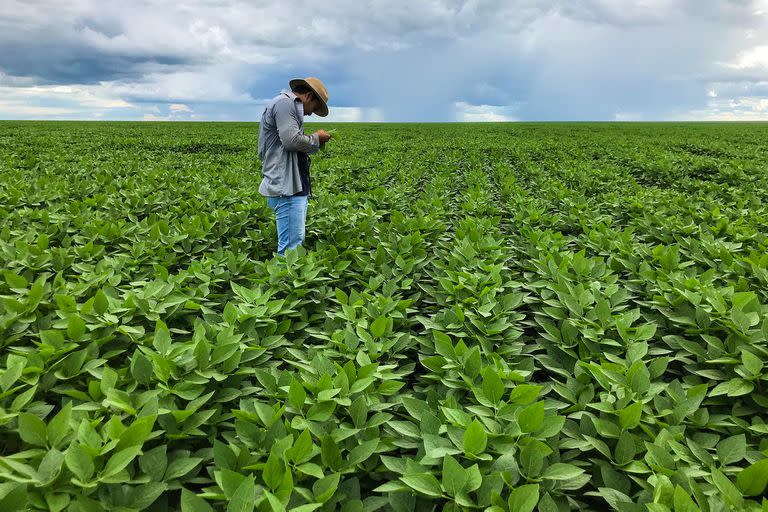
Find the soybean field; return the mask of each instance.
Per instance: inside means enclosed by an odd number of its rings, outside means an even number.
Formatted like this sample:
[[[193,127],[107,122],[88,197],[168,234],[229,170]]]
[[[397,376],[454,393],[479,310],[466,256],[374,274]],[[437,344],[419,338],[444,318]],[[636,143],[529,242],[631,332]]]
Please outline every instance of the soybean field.
[[[690,511],[767,510],[768,460],[768,123],[308,124],[306,130],[335,128],[334,139],[314,156],[305,248],[277,257],[274,215],[257,191],[261,178],[256,123],[1,122],[0,135],[0,509],[62,512],[209,511],[373,512]]]

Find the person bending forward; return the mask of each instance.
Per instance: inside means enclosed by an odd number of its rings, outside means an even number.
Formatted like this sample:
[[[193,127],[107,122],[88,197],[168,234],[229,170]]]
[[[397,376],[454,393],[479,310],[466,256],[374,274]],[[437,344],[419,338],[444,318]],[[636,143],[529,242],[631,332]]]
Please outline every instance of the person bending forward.
[[[311,160],[308,155],[317,152],[332,136],[323,129],[308,135],[303,134],[303,117],[314,114],[324,117],[328,115],[328,91],[318,78],[309,77],[304,79],[294,79],[289,82],[290,90],[283,90],[266,104],[259,127],[258,140],[258,155],[262,162],[262,180],[259,187],[260,194],[266,197],[268,205],[275,213],[278,238],[277,253],[283,255],[288,250],[301,245],[305,236],[305,227],[308,198],[311,194],[310,171]]]

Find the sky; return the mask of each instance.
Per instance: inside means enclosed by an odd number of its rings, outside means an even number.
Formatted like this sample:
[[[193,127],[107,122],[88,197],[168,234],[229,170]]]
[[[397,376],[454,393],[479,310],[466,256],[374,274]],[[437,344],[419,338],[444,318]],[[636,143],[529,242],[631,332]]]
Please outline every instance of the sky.
[[[0,0],[0,119],[38,119],[259,121],[265,101],[279,93],[293,77],[317,76],[324,81],[330,94],[328,121],[422,122],[427,121],[663,121],[768,120],[768,0],[334,0],[320,1],[155,0]]]

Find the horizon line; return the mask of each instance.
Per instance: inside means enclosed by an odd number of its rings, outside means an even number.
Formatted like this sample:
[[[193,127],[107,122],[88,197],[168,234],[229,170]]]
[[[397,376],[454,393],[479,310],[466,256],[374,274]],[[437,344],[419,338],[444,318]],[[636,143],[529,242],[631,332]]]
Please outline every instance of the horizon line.
[[[303,124],[435,124],[481,124],[485,125],[565,123],[605,123],[626,124],[671,123],[708,123],[712,124],[723,123],[768,123],[768,118],[764,119],[698,120],[609,120],[519,120],[497,121],[327,121],[313,120],[307,121]],[[107,119],[0,119],[0,123],[13,122],[31,122],[52,123],[61,122],[70,123],[74,122],[89,123],[128,123],[151,124],[187,124],[226,123],[259,124],[259,121],[230,120],[144,120]]]

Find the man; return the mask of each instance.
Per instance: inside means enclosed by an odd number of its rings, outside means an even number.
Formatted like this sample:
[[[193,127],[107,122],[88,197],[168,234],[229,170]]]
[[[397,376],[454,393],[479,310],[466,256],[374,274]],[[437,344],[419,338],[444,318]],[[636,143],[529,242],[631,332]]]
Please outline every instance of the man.
[[[328,115],[328,93],[323,83],[317,78],[309,77],[305,79],[294,79],[289,82],[290,91],[284,90],[266,104],[259,127],[258,142],[258,154],[263,164],[262,174],[263,178],[258,191],[266,197],[269,207],[275,212],[278,237],[277,253],[283,255],[285,251],[301,245],[304,239],[307,206],[311,188],[309,173],[310,161],[308,154],[317,152],[332,136],[324,130],[319,130],[310,135],[303,134],[303,116],[315,114],[324,117]]]

